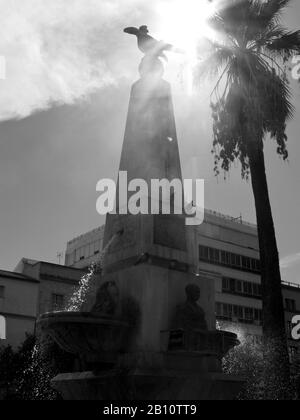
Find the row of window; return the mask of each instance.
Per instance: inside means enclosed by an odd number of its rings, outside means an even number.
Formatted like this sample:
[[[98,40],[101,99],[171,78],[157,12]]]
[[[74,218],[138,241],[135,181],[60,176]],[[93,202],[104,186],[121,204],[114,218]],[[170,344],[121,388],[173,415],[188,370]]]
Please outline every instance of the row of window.
[[[219,303],[216,303],[216,316],[219,318],[230,321],[234,321],[244,323],[256,323],[260,325],[262,324],[262,310],[260,309],[244,307],[235,305]]]
[[[67,254],[66,259],[66,265],[71,266],[76,263],[99,254],[102,249],[103,244],[103,240],[98,240],[93,242],[79,248],[72,252],[71,254]]]
[[[65,296],[60,294],[52,294],[52,303],[51,308],[52,306],[52,311],[55,312],[63,310],[65,307]]]
[[[260,261],[256,259],[217,249],[204,246],[199,246],[199,257],[200,261],[208,262],[214,264],[220,265],[232,268],[255,273],[260,273],[261,268]]]
[[[223,293],[230,293],[251,296],[261,298],[262,296],[262,289],[261,285],[255,283],[243,281],[231,278],[224,277],[222,283],[222,289]]]

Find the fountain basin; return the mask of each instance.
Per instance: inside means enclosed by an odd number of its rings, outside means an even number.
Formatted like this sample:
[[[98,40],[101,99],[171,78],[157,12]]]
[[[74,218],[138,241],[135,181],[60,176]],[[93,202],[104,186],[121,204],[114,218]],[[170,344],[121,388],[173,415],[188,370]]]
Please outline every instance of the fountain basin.
[[[240,344],[236,334],[230,332],[217,330],[215,331],[190,330],[186,331],[180,329],[162,332],[162,342],[163,350],[169,352],[176,351],[199,352],[214,355],[221,359],[225,357],[229,351]]]
[[[105,361],[115,359],[115,355],[127,350],[128,340],[130,326],[125,322],[113,319],[106,318],[101,315],[92,313],[74,312],[57,312],[55,313],[49,313],[41,316],[38,322],[38,326],[43,334],[47,334],[64,350],[69,353]]]

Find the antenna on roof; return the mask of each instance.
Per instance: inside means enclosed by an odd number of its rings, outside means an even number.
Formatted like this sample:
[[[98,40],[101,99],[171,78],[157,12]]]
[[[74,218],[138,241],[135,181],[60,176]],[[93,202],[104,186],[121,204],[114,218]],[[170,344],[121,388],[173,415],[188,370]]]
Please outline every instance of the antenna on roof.
[[[61,265],[61,262],[63,258],[64,254],[63,252],[58,252],[57,254],[57,258],[59,262],[59,265]]]

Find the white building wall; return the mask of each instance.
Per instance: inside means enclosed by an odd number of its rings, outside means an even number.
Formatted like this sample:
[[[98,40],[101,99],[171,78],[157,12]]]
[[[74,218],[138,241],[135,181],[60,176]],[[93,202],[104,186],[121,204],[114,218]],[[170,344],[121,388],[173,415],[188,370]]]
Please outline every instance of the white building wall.
[[[65,265],[77,268],[85,268],[93,263],[98,261],[100,253],[102,250],[103,246],[104,230],[104,226],[101,227],[72,240],[67,244]]]
[[[4,294],[2,298],[0,298],[0,315],[3,315],[6,320],[6,340],[1,340],[0,345],[10,345],[16,349],[24,340],[27,334],[34,334],[36,318],[38,311],[38,303],[39,283],[28,280],[17,280],[10,277],[0,276],[0,287],[4,287]]]

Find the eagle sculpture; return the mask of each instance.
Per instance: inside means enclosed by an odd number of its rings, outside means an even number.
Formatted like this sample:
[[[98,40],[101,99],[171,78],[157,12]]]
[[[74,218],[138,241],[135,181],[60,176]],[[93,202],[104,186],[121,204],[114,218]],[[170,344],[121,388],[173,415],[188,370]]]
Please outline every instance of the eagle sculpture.
[[[137,38],[138,46],[141,52],[147,55],[151,55],[164,58],[166,61],[167,58],[164,52],[166,51],[181,52],[180,50],[174,48],[173,45],[165,43],[166,42],[156,40],[156,39],[149,35],[148,26],[144,25],[139,28],[131,27],[124,29],[124,32],[128,34],[135,35]]]

